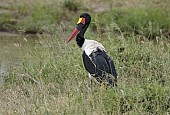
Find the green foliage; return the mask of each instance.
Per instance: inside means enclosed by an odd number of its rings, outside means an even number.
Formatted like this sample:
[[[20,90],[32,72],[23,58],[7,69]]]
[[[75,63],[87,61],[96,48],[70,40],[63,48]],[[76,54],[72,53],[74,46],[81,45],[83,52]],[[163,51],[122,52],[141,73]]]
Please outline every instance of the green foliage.
[[[124,35],[129,36],[132,34],[136,35],[140,35],[149,39],[154,39],[157,37],[169,37],[170,23],[169,12],[168,8],[164,7],[162,8],[158,7],[158,8],[153,7],[129,8],[113,8],[108,11],[95,14],[92,10],[92,8],[90,9],[86,8],[84,3],[83,1],[65,0],[61,2],[55,1],[44,3],[44,1],[40,1],[30,2],[25,1],[17,3],[13,3],[8,7],[10,14],[6,14],[1,16],[1,22],[0,24],[1,30],[12,30],[16,31],[18,30],[31,31],[35,33],[38,32],[42,33],[44,31],[44,27],[45,27],[52,24],[59,24],[63,22],[66,23],[72,23],[72,19],[75,18],[73,15],[78,15],[83,12],[92,12],[93,19],[95,23],[92,23],[92,29],[96,30],[97,28],[97,34],[98,32],[100,38],[102,33],[104,33],[106,27],[110,25],[117,25],[117,27],[112,29],[116,34],[118,30],[118,28],[122,31]]]
[[[59,6],[54,6],[57,4],[35,4],[31,6],[30,7],[31,10],[26,9],[20,10],[23,12],[19,12],[20,17],[21,16],[25,16],[26,18],[18,24],[19,28],[23,28],[24,26],[25,30],[26,31],[32,31],[39,32],[43,32],[43,27],[46,26],[57,23],[59,23],[59,22],[61,18],[61,13],[58,7]],[[25,3],[24,7],[26,5]],[[18,8],[20,8],[19,6]]]
[[[125,35],[129,35],[133,33],[136,35],[141,35],[146,37],[147,38],[151,39],[156,37],[157,36],[161,37],[162,36],[168,36],[169,31],[170,27],[170,20],[169,15],[167,11],[163,9],[147,8],[135,8],[133,9],[114,9],[108,12],[104,13],[101,14],[99,20],[103,25],[107,25],[109,24],[116,23],[121,30]],[[116,28],[115,31],[117,31]]]
[[[80,6],[80,4],[79,4],[73,0],[64,0],[63,5],[63,7],[67,8],[69,10],[77,11],[78,10],[78,6]]]
[[[1,14],[0,19],[0,31],[6,31],[13,32],[11,31],[15,30],[15,26],[14,26],[16,23],[16,21],[11,19],[11,15],[8,13],[4,13],[6,14]]]

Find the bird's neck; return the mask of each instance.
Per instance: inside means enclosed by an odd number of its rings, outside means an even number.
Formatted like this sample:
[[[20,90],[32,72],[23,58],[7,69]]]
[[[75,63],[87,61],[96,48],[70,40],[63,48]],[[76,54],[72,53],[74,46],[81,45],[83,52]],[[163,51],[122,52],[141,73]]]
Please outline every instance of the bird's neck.
[[[80,48],[83,46],[85,40],[84,35],[89,25],[90,24],[86,24],[78,34],[76,38],[77,44]]]
[[[84,37],[84,35],[89,25],[90,24],[86,24],[81,30],[79,33],[79,37],[80,35],[83,39]]]

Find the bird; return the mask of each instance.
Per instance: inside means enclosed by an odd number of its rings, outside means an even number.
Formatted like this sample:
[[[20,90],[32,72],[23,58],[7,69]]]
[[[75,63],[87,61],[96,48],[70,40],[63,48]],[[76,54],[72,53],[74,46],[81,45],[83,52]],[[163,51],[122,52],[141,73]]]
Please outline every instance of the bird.
[[[76,27],[71,34],[68,39],[67,42],[68,44],[76,35],[76,42],[79,47],[82,51],[82,58],[84,66],[87,71],[90,78],[91,78],[91,82],[92,84],[93,80],[100,84],[103,83],[105,83],[110,86],[117,86],[117,74],[114,62],[111,58],[107,53],[103,45],[100,43],[94,40],[86,39],[85,40],[84,35],[86,31],[89,26],[91,21],[91,17],[89,13],[82,13],[80,16]]]

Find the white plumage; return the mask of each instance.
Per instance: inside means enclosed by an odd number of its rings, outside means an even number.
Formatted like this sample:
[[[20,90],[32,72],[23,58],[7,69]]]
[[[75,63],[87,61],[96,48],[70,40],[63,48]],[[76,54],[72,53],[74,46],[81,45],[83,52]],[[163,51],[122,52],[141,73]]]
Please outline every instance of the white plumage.
[[[105,50],[104,46],[100,43],[94,40],[91,40],[85,39],[84,43],[81,48],[83,52],[84,50],[87,56],[88,54],[88,56],[93,52],[97,51],[97,48],[103,51],[105,51]]]

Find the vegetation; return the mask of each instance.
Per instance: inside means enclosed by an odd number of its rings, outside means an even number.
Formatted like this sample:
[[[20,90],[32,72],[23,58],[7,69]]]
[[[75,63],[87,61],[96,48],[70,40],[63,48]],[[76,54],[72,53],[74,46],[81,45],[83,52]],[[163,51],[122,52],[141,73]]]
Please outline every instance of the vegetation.
[[[103,14],[99,17],[102,17],[100,23],[109,22],[106,20],[111,20],[111,22],[116,23],[121,30],[122,30],[125,35],[129,35],[133,33],[136,35],[141,35],[151,39],[155,38],[157,36],[163,36],[168,37],[169,35],[170,24],[170,20],[169,13],[167,12],[163,9],[153,9],[147,8],[129,9],[129,7],[127,11],[127,9],[115,9]],[[116,29],[115,30],[116,32]]]
[[[92,12],[93,16],[93,9],[91,5],[86,6],[86,3],[82,1],[78,2],[73,0],[55,1],[48,2],[44,0],[45,1],[41,1],[37,0],[33,2],[24,1],[22,2],[18,1],[17,3],[12,3],[7,7],[0,6],[9,12],[2,13],[0,19],[0,30],[5,31],[10,31],[17,32],[19,29],[27,33],[31,32],[36,33],[40,33],[45,32],[44,27],[54,24],[68,23],[72,22],[73,24],[73,20],[72,13],[77,15],[85,11],[88,12]],[[152,4],[151,2],[149,7],[146,0],[143,4],[147,7],[141,7],[137,8],[135,7],[131,8],[131,6],[127,7],[127,5],[122,3],[123,2],[118,3],[114,1],[109,1],[109,0],[102,4],[110,3],[106,7],[98,6],[105,10],[102,12],[98,12],[96,16],[101,17],[96,21],[95,19],[94,28],[95,30],[96,24],[100,24],[100,28],[105,28],[109,25],[115,23],[120,28],[124,35],[128,35],[132,34],[145,36],[150,39],[154,39],[157,36],[162,36],[169,37],[170,29],[170,18],[169,13],[170,9],[168,7],[168,0],[166,0],[162,3],[157,3],[156,1],[157,6],[151,6]],[[99,3],[97,1],[94,3],[92,2],[94,5]],[[130,0],[131,3],[136,1]],[[139,0],[136,4],[140,4]],[[122,8],[117,6],[122,5]],[[115,7],[112,5],[118,5]]]
[[[21,46],[17,47],[20,52],[21,61],[19,65],[14,68],[11,68],[5,79],[5,84],[0,89],[0,113],[3,114],[72,114],[90,114],[94,115],[107,114],[132,114],[170,114],[170,84],[170,53],[170,46],[168,38],[169,36],[163,33],[164,28],[169,33],[169,14],[166,10],[156,9],[149,10],[152,15],[148,15],[148,10],[144,8],[140,9],[137,8],[132,14],[133,9],[123,9],[121,8],[116,10],[111,7],[104,12],[93,13],[93,8],[87,7],[84,2],[82,8],[76,6],[81,3],[66,0],[60,4],[55,5],[56,1],[48,2],[44,4],[36,0],[34,5],[19,4],[18,2],[17,7],[9,7],[13,10],[17,11],[16,19],[17,19],[16,23],[9,25],[17,30],[22,29],[25,31],[33,31],[43,32],[43,34],[37,34],[39,37],[34,47],[30,47],[26,39]],[[103,86],[93,85],[93,90],[89,89],[88,75],[83,66],[81,59],[81,50],[76,46],[74,41],[68,44],[65,43],[75,25],[80,13],[85,11],[88,11],[92,13],[92,22],[86,34],[86,37],[101,42],[105,47],[108,53],[114,60],[118,75],[118,88],[106,88]],[[8,23],[11,19],[12,15],[6,14],[3,23],[10,24]],[[148,29],[150,20],[151,18],[152,30]],[[145,14],[151,17],[141,17]],[[147,21],[145,26],[142,21]],[[162,29],[162,34],[157,31]],[[150,41],[151,38],[155,40]],[[105,2],[111,2],[110,0]],[[6,28],[8,26],[2,26]],[[164,1],[166,5],[166,0]]]

